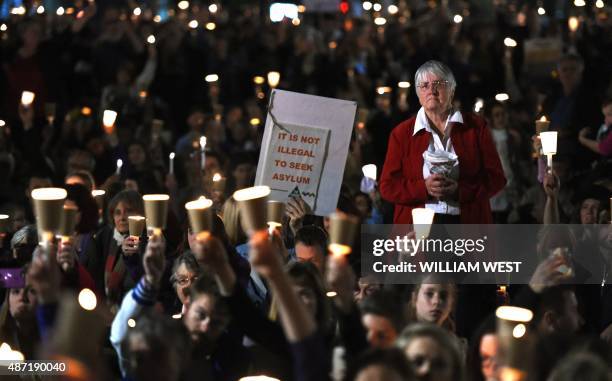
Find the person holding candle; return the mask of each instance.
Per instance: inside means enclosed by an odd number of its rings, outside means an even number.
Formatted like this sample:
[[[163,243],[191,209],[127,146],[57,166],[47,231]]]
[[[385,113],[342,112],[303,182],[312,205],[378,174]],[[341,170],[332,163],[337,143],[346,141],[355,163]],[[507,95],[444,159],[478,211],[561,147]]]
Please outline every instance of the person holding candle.
[[[598,130],[596,134],[596,139],[589,138],[590,129],[586,127],[580,130],[578,137],[579,142],[584,146],[604,158],[608,158],[612,156],[612,132],[612,98],[607,98],[602,104],[602,112],[604,116],[604,122]]]
[[[110,306],[118,304],[124,294],[136,283],[142,273],[140,250],[144,245],[140,245],[141,241],[129,236],[129,230],[128,217],[134,215],[144,215],[144,207],[141,195],[136,192],[127,190],[120,192],[111,199],[108,206],[108,218],[111,224],[102,228],[95,236],[95,245],[99,262],[96,270],[92,274],[98,288],[104,290]]]
[[[422,106],[417,115],[401,123],[392,131],[380,182],[380,191],[383,198],[395,204],[394,223],[412,223],[412,208],[425,206],[436,211],[435,223],[492,223],[489,199],[505,187],[506,181],[495,145],[483,119],[473,114],[456,111],[452,108],[456,84],[453,74],[445,64],[437,61],[428,61],[417,70],[415,78],[419,100]]]

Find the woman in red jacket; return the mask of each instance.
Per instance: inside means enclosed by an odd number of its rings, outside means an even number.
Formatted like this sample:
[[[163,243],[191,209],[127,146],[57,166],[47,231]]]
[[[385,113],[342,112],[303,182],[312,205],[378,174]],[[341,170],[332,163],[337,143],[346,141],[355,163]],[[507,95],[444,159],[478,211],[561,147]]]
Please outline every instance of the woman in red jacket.
[[[499,157],[484,119],[471,113],[463,113],[453,109],[452,103],[456,82],[451,70],[443,63],[429,60],[416,71],[415,78],[418,99],[422,107],[415,116],[399,124],[391,133],[385,162],[380,181],[380,189],[382,197],[395,204],[394,224],[412,223],[412,208],[425,207],[436,211],[434,223],[454,223],[481,224],[492,223],[489,199],[502,189],[506,183]]]

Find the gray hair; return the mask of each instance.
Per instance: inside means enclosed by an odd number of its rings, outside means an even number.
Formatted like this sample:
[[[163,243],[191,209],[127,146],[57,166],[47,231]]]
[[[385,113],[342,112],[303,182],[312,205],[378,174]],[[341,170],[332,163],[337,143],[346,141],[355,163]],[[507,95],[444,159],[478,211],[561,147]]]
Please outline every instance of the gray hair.
[[[441,62],[434,60],[430,60],[421,65],[418,69],[415,74],[415,86],[417,86],[421,83],[424,76],[429,73],[435,75],[439,78],[448,82],[449,86],[450,93],[453,95],[456,87],[456,81],[454,76],[450,68],[445,64]]]

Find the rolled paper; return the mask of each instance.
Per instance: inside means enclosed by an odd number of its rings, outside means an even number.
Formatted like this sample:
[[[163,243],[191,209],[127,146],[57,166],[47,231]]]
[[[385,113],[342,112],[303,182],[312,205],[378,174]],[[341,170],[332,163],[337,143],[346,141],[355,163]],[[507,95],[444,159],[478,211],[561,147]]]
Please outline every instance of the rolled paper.
[[[267,204],[267,222],[269,226],[277,227],[282,226],[283,217],[285,213],[285,203],[283,202],[270,200]]]
[[[213,225],[213,211],[211,207],[213,203],[211,199],[201,198],[200,199],[189,202],[185,204],[189,219],[192,232],[197,235],[203,232],[208,232],[212,231]]]
[[[36,215],[37,227],[40,233],[49,233],[53,236],[60,229],[64,202],[67,196],[66,190],[62,188],[38,188],[31,191],[31,196],[34,202],[34,210]]]
[[[244,231],[250,236],[256,232],[267,228],[267,221],[266,217],[267,209],[267,198],[270,193],[270,188],[267,186],[256,186],[236,191],[233,195],[239,206],[241,215],[241,223]]]
[[[529,344],[526,325],[532,320],[534,314],[530,310],[523,308],[511,306],[503,306],[496,309],[497,325],[497,335],[499,342],[499,350],[498,355],[500,362],[500,380],[509,381],[518,381],[526,379],[527,373],[525,364],[528,364],[529,348]]]
[[[24,107],[26,107],[30,106],[33,102],[35,98],[35,93],[28,91],[23,91],[21,97],[21,102]]]
[[[74,234],[75,230],[76,222],[76,218],[78,211],[78,209],[74,207],[68,207],[64,204],[63,211],[61,217],[61,221],[60,226],[58,230],[58,236],[65,237],[70,237]]]
[[[129,235],[132,237],[140,237],[144,231],[145,227],[146,218],[143,216],[129,216],[128,219],[129,231]]]
[[[431,227],[435,213],[433,210],[425,208],[414,208],[412,211],[413,222],[414,230],[416,235],[416,239],[420,239],[429,237]]]
[[[339,212],[335,212],[330,215],[330,242],[328,247],[333,255],[347,255],[351,253],[353,244],[359,228],[359,220],[357,217],[347,214]]]
[[[542,152],[545,154],[557,154],[557,143],[558,131],[546,131],[539,134],[542,146]]]
[[[166,226],[169,196],[165,194],[151,194],[143,196],[144,205],[148,228],[154,229],[154,234],[160,234],[162,229],[163,230]]]

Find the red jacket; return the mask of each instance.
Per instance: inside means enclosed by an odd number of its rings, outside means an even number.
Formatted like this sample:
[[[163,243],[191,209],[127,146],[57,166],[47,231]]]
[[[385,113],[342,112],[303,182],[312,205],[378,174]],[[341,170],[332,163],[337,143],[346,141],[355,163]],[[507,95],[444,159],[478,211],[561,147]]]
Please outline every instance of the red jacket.
[[[464,124],[452,123],[451,140],[455,151],[459,159],[459,181],[458,185],[461,223],[472,224],[483,224],[492,223],[492,217],[489,203],[489,199],[505,187],[506,181],[498,154],[490,132],[483,119],[471,113],[463,113]],[[380,181],[380,191],[383,198],[395,204],[394,224],[412,224],[412,208],[421,207],[429,200],[423,176],[423,153],[428,147],[432,134],[423,129],[413,136],[416,115],[394,127],[390,137],[387,153]]]

